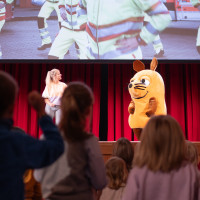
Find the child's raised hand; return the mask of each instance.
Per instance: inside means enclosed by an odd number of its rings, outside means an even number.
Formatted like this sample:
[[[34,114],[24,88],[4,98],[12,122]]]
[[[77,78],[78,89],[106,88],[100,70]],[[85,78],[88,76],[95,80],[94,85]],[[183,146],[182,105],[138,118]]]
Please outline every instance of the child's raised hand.
[[[35,109],[39,116],[40,117],[44,115],[45,115],[45,103],[41,95],[41,94],[36,91],[33,91],[29,93],[28,97],[28,101],[31,106]]]

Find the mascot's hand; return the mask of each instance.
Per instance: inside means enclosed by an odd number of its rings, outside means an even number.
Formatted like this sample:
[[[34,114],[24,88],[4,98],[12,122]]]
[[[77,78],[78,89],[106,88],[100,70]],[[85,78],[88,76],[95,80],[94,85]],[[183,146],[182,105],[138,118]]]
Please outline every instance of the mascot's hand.
[[[150,117],[155,114],[155,113],[157,109],[157,103],[155,98],[153,97],[151,98],[150,98],[149,102],[149,106],[147,111],[146,114],[149,118]]]
[[[129,105],[128,110],[129,114],[133,114],[135,110],[135,104],[132,100]]]
[[[139,139],[140,141],[142,130],[142,128],[134,128],[133,131],[138,141]]]
[[[63,20],[66,20],[67,18],[67,13],[65,7],[62,7],[58,10],[60,10],[60,14]]]

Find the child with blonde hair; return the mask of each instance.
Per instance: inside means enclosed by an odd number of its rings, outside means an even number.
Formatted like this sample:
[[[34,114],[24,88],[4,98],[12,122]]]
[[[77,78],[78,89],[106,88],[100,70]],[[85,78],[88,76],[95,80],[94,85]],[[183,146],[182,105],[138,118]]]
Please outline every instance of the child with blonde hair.
[[[106,165],[106,173],[108,180],[108,184],[106,188],[104,189],[103,190],[101,195],[100,200],[121,200],[124,190],[126,182],[128,176],[128,172],[127,170],[125,161],[121,158],[117,157],[112,157],[106,162],[105,167]]]
[[[123,200],[128,200],[132,199],[137,200],[189,200],[199,199],[200,195],[200,175],[197,168],[187,160],[185,154],[186,146],[184,136],[180,126],[175,119],[168,115],[162,115],[158,116],[155,116],[151,118],[143,130],[140,146],[135,153],[134,160],[134,166],[129,175],[128,181],[124,193]]]

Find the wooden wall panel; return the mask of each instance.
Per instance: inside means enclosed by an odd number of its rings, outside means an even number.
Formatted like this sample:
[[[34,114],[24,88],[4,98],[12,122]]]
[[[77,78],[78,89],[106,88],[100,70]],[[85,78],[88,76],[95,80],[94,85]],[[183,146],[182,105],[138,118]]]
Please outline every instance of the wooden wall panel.
[[[112,156],[112,152],[115,141],[108,142],[104,141],[106,142],[99,141],[101,151],[105,162]],[[199,160],[200,162],[200,142],[193,142],[196,146],[198,151]],[[139,142],[131,142],[131,143],[133,147],[134,148],[137,144]]]

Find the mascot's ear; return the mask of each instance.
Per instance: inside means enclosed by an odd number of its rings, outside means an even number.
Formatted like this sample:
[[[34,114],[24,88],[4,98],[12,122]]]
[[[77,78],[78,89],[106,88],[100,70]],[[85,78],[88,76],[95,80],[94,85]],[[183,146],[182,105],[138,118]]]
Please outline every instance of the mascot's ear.
[[[137,60],[133,62],[133,69],[137,72],[141,71],[145,69],[145,66],[141,61]]]
[[[154,57],[151,62],[150,67],[151,70],[155,71],[157,67],[158,63],[157,59]]]

